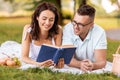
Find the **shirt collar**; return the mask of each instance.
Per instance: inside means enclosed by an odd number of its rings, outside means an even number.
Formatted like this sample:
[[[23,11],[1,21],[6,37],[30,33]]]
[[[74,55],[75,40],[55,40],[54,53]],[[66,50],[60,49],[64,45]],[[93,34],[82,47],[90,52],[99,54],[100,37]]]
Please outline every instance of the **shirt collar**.
[[[91,38],[92,28],[91,28],[88,33],[88,34],[85,39],[88,40],[92,39]]]
[[[86,40],[90,40],[91,39],[92,29],[94,28],[91,28],[88,33],[88,34],[85,39]],[[74,35],[74,40],[75,42],[78,38],[79,39],[81,38],[77,35]]]

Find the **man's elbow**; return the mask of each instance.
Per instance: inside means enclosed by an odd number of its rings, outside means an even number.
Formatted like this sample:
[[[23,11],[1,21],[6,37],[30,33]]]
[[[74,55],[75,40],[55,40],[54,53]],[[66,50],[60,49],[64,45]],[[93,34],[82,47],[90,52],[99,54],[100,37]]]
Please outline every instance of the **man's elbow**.
[[[107,62],[108,61],[104,61],[103,64],[103,68],[106,66]]]
[[[101,67],[102,68],[104,68],[106,66],[107,62],[108,61],[103,61]]]

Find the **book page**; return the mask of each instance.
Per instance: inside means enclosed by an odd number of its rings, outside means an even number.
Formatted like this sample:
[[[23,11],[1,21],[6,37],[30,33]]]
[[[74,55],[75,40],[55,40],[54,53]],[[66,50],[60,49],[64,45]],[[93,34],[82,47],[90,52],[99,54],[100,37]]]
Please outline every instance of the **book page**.
[[[60,48],[58,46],[47,44],[43,44],[43,45],[56,48]]]
[[[59,48],[74,48],[76,46],[72,45],[63,45]]]
[[[59,47],[59,46],[52,45],[48,44],[43,44],[43,45],[56,48],[74,48],[76,46],[72,45],[63,45]]]

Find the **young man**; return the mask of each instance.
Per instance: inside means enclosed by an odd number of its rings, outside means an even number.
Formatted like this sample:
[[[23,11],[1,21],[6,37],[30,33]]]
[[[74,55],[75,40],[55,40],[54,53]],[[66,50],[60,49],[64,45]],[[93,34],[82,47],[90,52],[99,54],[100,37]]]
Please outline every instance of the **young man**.
[[[95,10],[94,8],[88,5],[84,5],[80,7],[75,14],[72,21],[65,26],[63,32],[63,40],[62,45],[69,45],[67,44],[73,45],[77,47],[76,52],[69,65],[70,66],[74,67],[79,68],[84,71],[89,71],[102,68],[106,65],[106,55],[107,43],[105,31],[99,26],[95,24],[94,25]]]

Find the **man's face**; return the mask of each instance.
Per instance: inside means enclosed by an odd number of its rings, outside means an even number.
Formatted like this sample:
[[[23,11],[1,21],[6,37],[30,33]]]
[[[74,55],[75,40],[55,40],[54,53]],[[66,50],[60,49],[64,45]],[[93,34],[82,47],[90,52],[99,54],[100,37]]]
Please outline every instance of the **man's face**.
[[[82,37],[86,36],[89,30],[93,25],[93,21],[94,22],[88,15],[80,15],[77,13],[76,13],[72,21],[74,32],[75,34],[79,36],[84,36]]]

